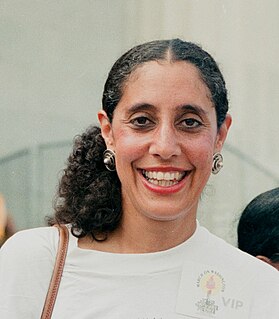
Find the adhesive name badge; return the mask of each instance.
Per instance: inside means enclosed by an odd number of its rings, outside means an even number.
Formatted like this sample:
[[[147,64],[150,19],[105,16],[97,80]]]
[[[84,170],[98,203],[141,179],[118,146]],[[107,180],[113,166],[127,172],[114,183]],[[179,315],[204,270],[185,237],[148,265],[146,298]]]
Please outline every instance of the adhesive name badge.
[[[190,318],[207,319],[207,318],[226,319],[247,319],[249,314],[251,291],[253,284],[252,278],[240,278],[239,274],[207,265],[192,263],[185,263],[182,274],[179,290],[176,308],[176,312]]]

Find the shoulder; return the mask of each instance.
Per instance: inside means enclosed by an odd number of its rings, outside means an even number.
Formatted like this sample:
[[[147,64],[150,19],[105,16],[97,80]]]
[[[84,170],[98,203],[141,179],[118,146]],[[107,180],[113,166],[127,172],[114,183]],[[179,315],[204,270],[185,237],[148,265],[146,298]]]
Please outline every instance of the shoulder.
[[[209,266],[205,269],[213,270],[225,282],[225,288],[226,300],[233,299],[243,300],[251,305],[251,316],[248,318],[277,318],[279,309],[278,297],[279,285],[279,280],[278,271],[273,267],[242,251],[221,239],[203,228],[201,237],[202,245],[198,252],[201,259],[204,265]]]
[[[58,228],[54,227],[41,227],[17,232],[4,244],[0,250],[0,299],[2,302],[0,306],[0,318],[4,314],[5,318],[39,318],[53,269],[59,238]]]
[[[202,227],[202,231],[206,244],[206,249],[212,256],[211,260],[217,261],[223,267],[232,271],[251,276],[258,276],[260,272],[263,275],[265,281],[269,279],[278,283],[279,285],[279,279],[278,272],[275,268],[244,252],[208,231],[206,228]]]
[[[59,236],[58,231],[56,227],[41,227],[25,230],[20,231],[16,233],[6,241],[6,243],[1,247],[0,254],[0,258],[6,260],[12,259],[14,261],[18,259],[27,261],[42,257],[53,257],[56,253],[58,242]]]

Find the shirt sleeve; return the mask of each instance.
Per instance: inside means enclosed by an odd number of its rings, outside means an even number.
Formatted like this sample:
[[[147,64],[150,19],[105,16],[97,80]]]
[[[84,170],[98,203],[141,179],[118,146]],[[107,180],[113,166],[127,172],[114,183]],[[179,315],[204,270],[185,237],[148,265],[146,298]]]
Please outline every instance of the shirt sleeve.
[[[34,229],[21,231],[10,238],[0,250],[0,319],[20,319],[25,318],[32,319],[36,319],[40,318],[41,313],[44,303],[53,269],[54,265],[58,241],[58,230],[54,227],[43,227]]]

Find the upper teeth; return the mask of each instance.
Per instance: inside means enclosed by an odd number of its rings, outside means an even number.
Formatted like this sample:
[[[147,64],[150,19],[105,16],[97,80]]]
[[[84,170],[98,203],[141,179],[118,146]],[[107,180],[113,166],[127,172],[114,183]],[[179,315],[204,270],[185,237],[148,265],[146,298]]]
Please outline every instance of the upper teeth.
[[[167,180],[169,181],[174,180],[178,181],[182,179],[184,175],[184,172],[167,172],[153,171],[149,171],[143,170],[143,175],[147,177],[147,178],[159,180]]]

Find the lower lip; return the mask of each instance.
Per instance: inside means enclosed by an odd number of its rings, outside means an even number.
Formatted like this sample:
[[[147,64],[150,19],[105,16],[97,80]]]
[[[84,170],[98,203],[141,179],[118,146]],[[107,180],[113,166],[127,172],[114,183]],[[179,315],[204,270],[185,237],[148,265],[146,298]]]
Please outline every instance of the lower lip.
[[[168,186],[164,187],[159,185],[155,185],[151,183],[150,183],[145,179],[141,173],[140,172],[143,182],[144,186],[149,190],[155,193],[167,195],[167,194],[171,194],[179,192],[184,186],[186,182],[187,178],[189,174],[188,174],[180,181],[176,184],[171,186]]]

